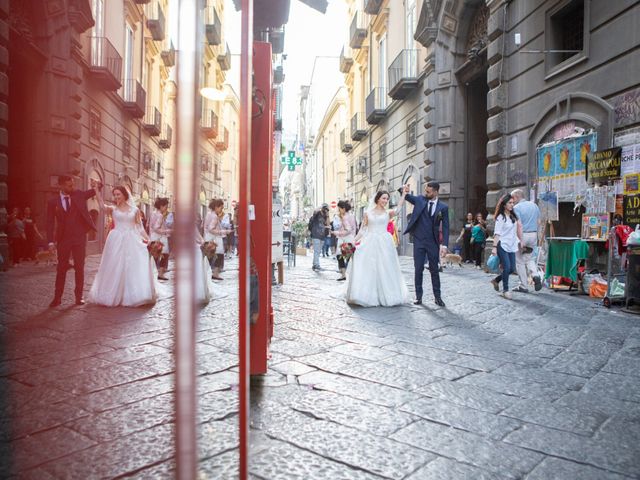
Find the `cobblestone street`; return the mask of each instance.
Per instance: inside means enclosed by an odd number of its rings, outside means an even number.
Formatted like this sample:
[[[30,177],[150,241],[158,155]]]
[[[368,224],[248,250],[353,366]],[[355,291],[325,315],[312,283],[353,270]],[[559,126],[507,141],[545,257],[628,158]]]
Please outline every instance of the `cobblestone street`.
[[[546,291],[516,295],[512,302],[497,296],[483,271],[455,267],[442,273],[445,309],[434,306],[427,278],[425,305],[364,309],[345,305],[334,260],[323,259],[321,272],[312,272],[310,257],[297,257],[298,266],[285,269],[285,285],[274,289],[275,328],[269,374],[252,380],[250,472],[257,479],[611,479],[640,478],[640,318],[600,307],[591,299]],[[93,306],[74,307],[69,286],[61,308],[47,309],[53,287],[54,267],[22,266],[2,274],[3,360],[0,367],[3,397],[2,450],[12,452],[12,462],[2,462],[0,477],[19,472],[21,478],[171,478],[173,474],[173,333],[171,297],[165,297],[152,308],[110,309]],[[198,328],[198,351],[201,478],[234,478],[237,458],[237,332],[234,260],[216,286],[216,299],[203,311]],[[407,283],[412,291],[412,259],[400,259]],[[87,284],[92,280],[99,258],[88,259]]]

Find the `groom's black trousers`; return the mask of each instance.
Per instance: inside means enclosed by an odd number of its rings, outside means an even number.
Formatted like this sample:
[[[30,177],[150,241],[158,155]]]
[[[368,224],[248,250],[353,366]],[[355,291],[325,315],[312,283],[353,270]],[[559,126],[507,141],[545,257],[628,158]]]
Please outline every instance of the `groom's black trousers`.
[[[422,299],[423,293],[423,275],[425,263],[425,259],[428,259],[432,285],[435,298],[441,298],[441,290],[439,274],[439,247],[429,248],[425,244],[414,242],[413,251],[415,277],[414,278],[416,294],[416,299]]]
[[[66,275],[71,255],[73,256],[75,275],[75,299],[82,299],[84,284],[84,270],[86,247],[84,239],[81,243],[63,242],[59,242],[57,246],[57,255],[58,259],[55,287],[55,299],[61,299],[64,290]]]

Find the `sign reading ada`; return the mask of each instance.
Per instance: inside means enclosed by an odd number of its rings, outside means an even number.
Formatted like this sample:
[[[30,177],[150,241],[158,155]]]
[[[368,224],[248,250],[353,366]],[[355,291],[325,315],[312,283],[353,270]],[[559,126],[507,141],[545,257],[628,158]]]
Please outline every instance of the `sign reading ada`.
[[[620,146],[587,154],[587,181],[590,183],[606,183],[611,180],[621,176],[621,168],[622,160],[621,155],[622,147]]]
[[[640,193],[635,195],[625,195],[623,198],[623,223],[633,228],[640,223]]]

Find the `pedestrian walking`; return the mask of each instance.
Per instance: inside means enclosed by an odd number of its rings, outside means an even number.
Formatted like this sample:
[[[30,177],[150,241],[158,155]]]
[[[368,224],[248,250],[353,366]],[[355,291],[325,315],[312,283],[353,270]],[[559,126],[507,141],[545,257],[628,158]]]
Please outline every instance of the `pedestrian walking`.
[[[24,256],[26,242],[25,225],[21,217],[20,211],[18,208],[14,208],[8,219],[7,232],[10,256],[13,266],[16,266],[20,264],[21,260]]]
[[[416,196],[409,194],[410,187],[407,183],[402,190],[406,193],[406,200],[415,206],[410,221],[403,234],[413,234],[414,240],[414,277],[416,296],[415,304],[422,304],[423,286],[423,275],[425,259],[428,259],[433,291],[436,305],[446,307],[441,297],[441,288],[439,274],[439,257],[446,255],[449,238],[449,215],[448,206],[437,198],[440,186],[438,182],[432,181],[426,184],[424,188],[424,196]]]
[[[319,260],[323,248],[326,232],[329,208],[326,203],[321,205],[321,208],[315,211],[309,222],[308,227],[313,244],[313,249],[314,253],[313,258],[313,263],[312,270],[321,270]]]
[[[354,216],[351,212],[351,206],[349,202],[345,200],[340,200],[337,205],[339,212],[336,219],[333,220],[336,227],[332,233],[337,240],[337,247],[336,247],[339,270],[341,275],[337,280],[342,281],[346,280],[346,273],[349,261],[354,248],[356,229],[356,220]]]
[[[211,257],[210,262],[212,273],[212,279],[217,280],[223,280],[220,274],[224,267],[224,236],[231,232],[222,228],[222,219],[224,215],[224,203],[222,199],[213,199],[209,204],[209,211],[205,217],[204,234],[204,242],[214,242],[216,246],[215,256]]]
[[[481,213],[477,213],[471,233],[471,244],[473,252],[473,258],[475,262],[475,267],[481,270],[483,253],[486,243],[486,227]]]
[[[49,307],[60,306],[70,257],[73,255],[75,275],[75,305],[84,305],[83,297],[85,256],[86,248],[86,236],[88,231],[97,229],[87,209],[87,200],[95,196],[101,186],[92,180],[92,188],[86,191],[75,190],[73,177],[60,175],[58,179],[59,192],[47,202],[47,237],[50,251],[57,250],[57,271],[56,275],[54,297]]]
[[[500,291],[500,283],[502,281],[503,297],[507,299],[512,299],[512,295],[509,289],[509,275],[515,271],[516,254],[520,242],[519,238],[521,234],[521,225],[514,210],[514,201],[510,194],[506,194],[499,201],[494,214],[495,221],[494,234],[494,246],[492,250],[492,254],[497,254],[499,258],[502,269],[502,274],[494,278],[491,282],[496,291]]]
[[[160,256],[155,259],[158,272],[158,280],[165,280],[169,279],[165,275],[168,269],[168,265],[170,252],[169,237],[172,230],[172,224],[168,223],[169,213],[168,209],[169,203],[167,198],[159,197],[154,203],[155,210],[151,215],[149,222],[149,237],[151,242],[160,242],[162,245],[162,251]]]
[[[541,274],[537,266],[537,262],[533,257],[534,248],[538,245],[538,235],[540,223],[540,211],[538,206],[533,202],[525,199],[522,189],[516,189],[510,192],[515,204],[514,209],[522,226],[522,239],[519,250],[516,254],[516,268],[520,283],[513,291],[524,293],[528,293],[529,275],[533,279],[535,291],[540,291],[542,287]]]
[[[43,240],[43,236],[40,232],[34,219],[30,207],[25,207],[23,211],[23,216],[22,221],[24,225],[25,239],[24,247],[22,255],[24,259],[34,260],[37,250],[37,244],[39,240]]]

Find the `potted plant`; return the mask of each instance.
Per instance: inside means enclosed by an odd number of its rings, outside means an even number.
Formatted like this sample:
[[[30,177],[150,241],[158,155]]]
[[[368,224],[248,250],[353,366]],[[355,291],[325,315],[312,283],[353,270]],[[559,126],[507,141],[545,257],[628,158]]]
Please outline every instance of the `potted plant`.
[[[308,227],[308,223],[304,221],[296,221],[291,224],[291,229],[296,239],[296,255],[305,255],[306,257],[307,251],[305,246],[309,235]]]

